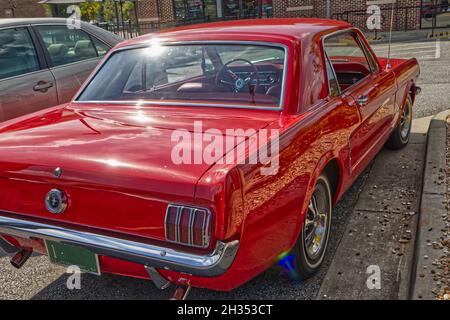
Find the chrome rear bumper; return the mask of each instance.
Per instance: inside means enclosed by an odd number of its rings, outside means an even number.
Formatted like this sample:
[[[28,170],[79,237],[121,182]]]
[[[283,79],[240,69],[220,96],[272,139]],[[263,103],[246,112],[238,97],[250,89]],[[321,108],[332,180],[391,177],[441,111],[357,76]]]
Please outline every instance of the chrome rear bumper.
[[[212,253],[204,255],[194,254],[154,245],[117,238],[86,232],[79,231],[46,224],[33,222],[21,219],[0,216],[0,234],[15,236],[25,238],[36,238],[55,241],[66,244],[81,246],[97,254],[116,258],[141,264],[151,267],[170,270],[187,274],[205,277],[213,277],[218,276],[226,272],[233,262],[239,247],[239,241],[236,240],[226,243],[218,241],[214,251]],[[11,246],[2,239],[0,246],[6,253],[11,253]]]

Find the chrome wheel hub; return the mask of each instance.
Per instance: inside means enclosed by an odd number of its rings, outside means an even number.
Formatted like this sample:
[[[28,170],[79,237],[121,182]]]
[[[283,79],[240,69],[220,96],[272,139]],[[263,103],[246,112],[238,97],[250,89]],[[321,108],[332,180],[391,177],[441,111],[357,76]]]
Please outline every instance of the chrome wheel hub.
[[[400,132],[401,138],[403,141],[407,140],[409,135],[411,126],[412,118],[411,106],[409,102],[409,100],[406,104],[401,117],[400,124]]]
[[[305,235],[304,239],[306,252],[310,259],[316,259],[320,254],[325,243],[328,230],[327,231],[328,225],[328,201],[325,190],[317,189],[314,193],[310,201],[306,218],[304,231]]]

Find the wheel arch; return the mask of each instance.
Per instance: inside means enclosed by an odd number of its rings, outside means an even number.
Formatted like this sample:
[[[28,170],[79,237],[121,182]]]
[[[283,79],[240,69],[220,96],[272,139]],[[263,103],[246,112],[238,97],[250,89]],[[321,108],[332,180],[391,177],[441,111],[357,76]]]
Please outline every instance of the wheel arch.
[[[332,200],[333,205],[337,202],[341,187],[342,181],[342,174],[343,170],[340,167],[340,166],[339,162],[337,158],[332,158],[326,165],[323,169],[322,171],[327,177],[328,178],[332,194],[333,199]]]
[[[342,186],[344,169],[343,165],[336,152],[330,151],[322,156],[317,165],[315,169],[312,173],[309,181],[307,191],[301,209],[301,214],[299,215],[298,226],[296,231],[296,235],[292,245],[294,244],[298,237],[300,233],[303,223],[303,219],[307,209],[309,201],[311,197],[314,190],[315,185],[319,177],[324,172],[329,180],[329,181],[333,199],[332,200],[333,207],[340,197]]]

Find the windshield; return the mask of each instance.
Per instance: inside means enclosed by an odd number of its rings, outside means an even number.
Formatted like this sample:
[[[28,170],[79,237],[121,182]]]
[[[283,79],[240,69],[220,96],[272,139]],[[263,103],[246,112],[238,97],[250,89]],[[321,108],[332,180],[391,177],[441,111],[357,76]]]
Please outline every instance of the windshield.
[[[130,49],[119,51],[113,54],[97,73],[76,101],[88,101],[95,102],[112,101],[135,102],[139,101],[160,103],[162,102],[179,104],[180,100],[196,104],[256,106],[277,108],[281,106],[285,67],[285,50],[281,47],[258,45],[220,45],[212,44],[166,45],[154,44],[146,48]]]

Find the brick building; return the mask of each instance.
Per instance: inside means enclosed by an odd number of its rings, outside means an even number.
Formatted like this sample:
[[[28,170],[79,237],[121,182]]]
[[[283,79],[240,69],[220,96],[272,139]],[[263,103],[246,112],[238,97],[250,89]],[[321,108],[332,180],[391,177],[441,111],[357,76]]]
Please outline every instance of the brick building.
[[[421,6],[425,3],[440,3],[440,0],[139,0],[139,21],[169,22],[180,23],[198,20],[216,20],[236,18],[267,17],[328,17],[348,21],[365,30],[368,15],[365,10],[371,5],[378,5],[381,10],[381,30],[389,29],[392,3],[394,1],[394,30],[419,29],[423,24],[421,17]]]
[[[38,0],[0,0],[0,18],[25,17],[46,17],[46,12],[43,6],[37,2]]]

